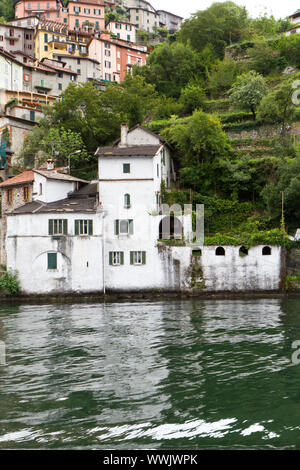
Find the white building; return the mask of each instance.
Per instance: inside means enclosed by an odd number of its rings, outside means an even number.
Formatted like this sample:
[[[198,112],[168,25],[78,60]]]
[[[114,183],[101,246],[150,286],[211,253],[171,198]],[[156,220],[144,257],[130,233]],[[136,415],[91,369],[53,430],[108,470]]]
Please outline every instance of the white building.
[[[123,20],[121,21],[117,21],[119,22],[113,21],[109,22],[106,26],[106,30],[112,33],[118,39],[120,39],[127,42],[135,43],[136,41],[136,25]]]
[[[170,33],[174,33],[180,29],[182,24],[183,18],[170,12],[163,10],[158,10],[157,12],[159,15],[159,22],[161,27],[163,27],[167,28]]]
[[[111,147],[98,148],[97,153],[99,161],[99,180],[93,184],[51,171],[34,171],[33,200],[7,213],[6,251],[8,268],[18,270],[23,291],[30,294],[66,293],[70,292],[87,293],[153,291],[201,291],[205,292],[236,291],[279,290],[281,277],[281,249],[277,247],[255,247],[248,250],[238,247],[201,247],[192,245],[192,215],[166,215],[162,213],[161,198],[162,182],[168,191],[175,178],[172,161],[172,149],[161,137],[140,126],[136,126],[129,131],[127,125],[122,125],[121,138]],[[170,233],[172,240],[164,241]]]
[[[0,48],[0,89],[3,89],[11,91],[21,91],[23,88],[23,66],[13,55],[6,51]]]

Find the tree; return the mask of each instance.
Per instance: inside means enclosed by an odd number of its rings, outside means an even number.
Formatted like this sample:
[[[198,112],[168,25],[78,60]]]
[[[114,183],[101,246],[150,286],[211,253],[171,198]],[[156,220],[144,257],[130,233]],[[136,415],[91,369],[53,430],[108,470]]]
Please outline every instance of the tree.
[[[213,3],[210,7],[203,11],[199,11],[193,15],[183,23],[179,37],[185,44],[190,43],[193,48],[199,52],[203,50],[207,44],[211,44],[215,52],[220,59],[223,59],[225,46],[241,40],[248,21],[248,15],[246,9],[235,4],[235,2],[227,1],[223,3]]]
[[[204,70],[200,62],[199,56],[190,46],[176,42],[171,45],[167,43],[158,44],[149,56],[147,60],[147,65],[143,67],[136,67],[133,74],[144,76],[147,82],[153,84],[158,92],[169,97],[179,98],[182,89],[188,84],[193,77],[204,76]]]
[[[194,110],[202,108],[205,98],[205,94],[204,89],[200,86],[196,84],[190,83],[181,91],[180,102],[183,106],[183,111],[188,114],[192,114]]]
[[[3,18],[7,21],[3,21],[5,22],[14,18],[14,3],[16,3],[12,0],[0,0],[0,17],[5,17]]]
[[[280,220],[282,208],[282,192],[284,193],[285,209],[285,218],[286,220],[292,228],[298,228],[300,223],[300,155],[296,158],[288,161],[282,161],[278,168],[277,175],[277,182],[266,185],[262,192],[262,196],[272,219]]]
[[[227,58],[220,62],[220,60],[216,63],[214,65],[208,79],[208,87],[210,91],[213,96],[218,96],[223,94],[229,90],[233,84],[237,76],[241,71],[242,65],[235,61]]]
[[[267,93],[267,86],[264,78],[259,74],[254,71],[250,71],[250,72],[243,74],[237,78],[232,87],[230,91],[231,100],[234,105],[239,109],[244,110],[251,110],[254,121],[256,118],[256,111],[262,99]]]
[[[296,107],[293,103],[292,96],[295,90],[293,86],[294,79],[289,79],[279,85],[275,91],[271,92],[264,96],[259,106],[258,111],[258,117],[268,122],[279,122],[282,128],[284,132],[287,124],[292,120],[294,116],[296,111]]]
[[[187,124],[176,124],[164,130],[162,134],[175,148],[178,153],[177,161],[180,169],[180,180],[182,185],[203,193],[215,190],[218,182],[222,176],[222,159],[227,157],[231,152],[231,148],[227,141],[226,134],[222,131],[222,127],[219,119],[207,114],[202,111],[195,111]]]
[[[257,42],[256,42],[254,47],[249,49],[249,55],[251,59],[251,68],[257,72],[264,75],[268,75],[268,74],[281,71],[288,65],[286,59],[280,55],[280,51],[271,46],[266,40],[263,39]]]

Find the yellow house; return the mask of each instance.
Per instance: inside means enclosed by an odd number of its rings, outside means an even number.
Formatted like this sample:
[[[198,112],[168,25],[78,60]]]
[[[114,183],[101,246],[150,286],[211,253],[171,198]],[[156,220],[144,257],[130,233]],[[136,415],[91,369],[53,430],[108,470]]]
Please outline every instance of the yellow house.
[[[76,57],[88,57],[88,43],[90,39],[90,35],[83,33],[69,33],[66,26],[51,21],[40,23],[35,36],[35,56],[39,61],[44,58],[53,59],[53,54],[65,54]]]

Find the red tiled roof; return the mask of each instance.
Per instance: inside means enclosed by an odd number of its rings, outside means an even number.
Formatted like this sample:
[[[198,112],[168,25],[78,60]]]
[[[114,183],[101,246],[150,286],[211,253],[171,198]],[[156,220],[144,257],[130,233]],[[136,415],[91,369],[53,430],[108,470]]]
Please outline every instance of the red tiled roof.
[[[34,181],[34,172],[31,170],[27,170],[1,183],[0,184],[0,188],[6,187],[9,186],[13,186],[22,184],[26,183],[30,183]]]

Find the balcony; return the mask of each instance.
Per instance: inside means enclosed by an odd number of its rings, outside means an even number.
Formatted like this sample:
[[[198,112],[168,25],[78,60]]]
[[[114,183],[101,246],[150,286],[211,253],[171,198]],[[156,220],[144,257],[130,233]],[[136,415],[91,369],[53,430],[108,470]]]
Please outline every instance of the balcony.
[[[5,34],[5,38],[8,40],[19,40],[21,37],[21,35],[18,35],[18,37],[15,33],[11,35],[6,33]]]

